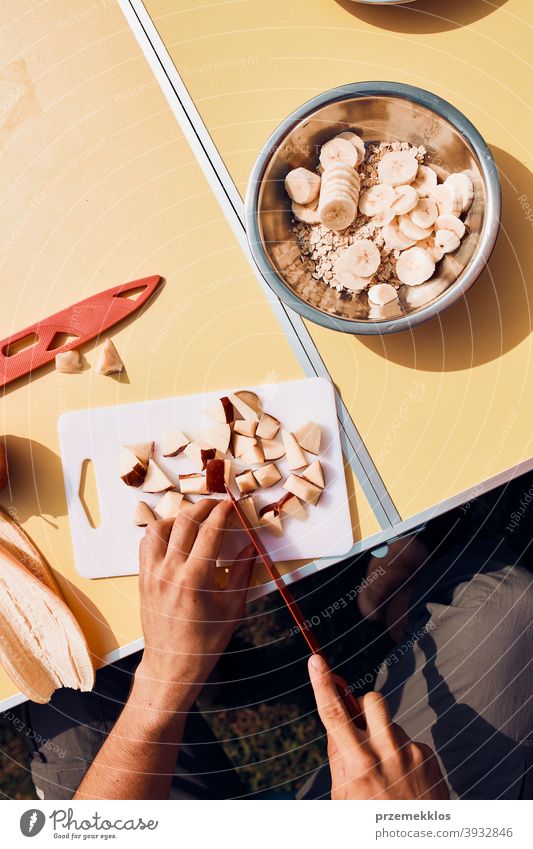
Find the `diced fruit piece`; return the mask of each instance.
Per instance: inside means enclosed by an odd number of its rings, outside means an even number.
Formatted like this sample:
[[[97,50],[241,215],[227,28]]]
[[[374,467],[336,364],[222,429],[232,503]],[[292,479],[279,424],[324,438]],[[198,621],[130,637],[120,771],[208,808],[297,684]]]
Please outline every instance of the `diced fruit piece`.
[[[338,134],[337,138],[345,139],[349,141],[353,144],[356,149],[358,156],[356,167],[362,163],[364,159],[366,154],[366,150],[364,142],[362,138],[357,134],[351,131],[344,131]]]
[[[180,510],[183,500],[183,495],[175,491],[167,491],[159,501],[155,508],[155,512],[163,519],[175,518]]]
[[[322,490],[314,484],[307,480],[296,475],[290,475],[282,487],[305,502],[315,506],[318,502],[322,493]]]
[[[435,234],[435,242],[436,246],[441,248],[444,254],[453,252],[459,248],[460,244],[460,239],[455,233],[450,230],[443,229],[441,230],[437,230]]]
[[[385,183],[392,186],[396,186],[406,184],[410,184],[416,177],[418,169],[418,161],[411,151],[394,151],[384,155],[378,165],[378,174],[380,183]]]
[[[261,444],[264,454],[265,460],[275,460],[279,459],[285,455],[285,449],[283,445],[276,440],[270,439],[262,439]]]
[[[216,458],[216,449],[204,443],[198,442],[191,442],[185,447],[184,451],[185,455],[191,460],[198,471],[205,470],[208,460]]]
[[[233,405],[233,406],[243,419],[248,420],[256,420],[259,418],[257,410],[241,398],[238,393],[229,396],[229,399]],[[248,395],[252,395],[254,393],[247,393]]]
[[[416,191],[418,196],[426,198],[430,196],[434,191],[437,185],[437,174],[431,167],[423,165],[419,165],[416,176],[412,184],[412,188]]]
[[[444,182],[444,185],[450,190],[454,197],[454,205],[458,208],[460,207],[460,214],[468,211],[472,203],[474,196],[474,191],[472,182],[469,176],[464,172],[449,175]]]
[[[146,443],[136,444],[124,446],[132,452],[143,465],[148,466],[148,463],[153,453],[154,447],[154,442],[148,442]]]
[[[192,474],[179,475],[179,479],[180,489],[183,494],[208,494],[207,484],[205,475],[200,473],[190,473]]]
[[[207,488],[210,493],[226,493],[226,486],[230,484],[231,465],[231,461],[218,459],[213,459],[207,462],[206,473]]]
[[[321,430],[320,426],[313,422],[309,422],[298,429],[294,431],[294,435],[301,448],[313,454],[318,455],[320,451],[321,437]]]
[[[231,428],[229,424],[219,423],[213,423],[206,432],[206,439],[210,446],[224,454],[228,451],[231,435]]]
[[[169,479],[162,469],[157,465],[153,459],[150,459],[146,476],[143,486],[143,491],[155,493],[174,488],[173,482]]]
[[[124,370],[124,365],[113,342],[109,339],[106,339],[103,346],[96,368],[98,373],[106,376],[123,372]]]
[[[258,394],[249,390],[240,390],[234,394],[238,398],[249,407],[259,414],[262,410],[262,404]]]
[[[307,461],[294,435],[288,431],[282,429],[282,438],[285,449],[287,462],[290,470],[294,470],[302,468],[307,465]]]
[[[72,349],[55,355],[55,366],[57,371],[61,373],[70,374],[81,373],[82,371],[83,365],[80,353],[77,349]]]
[[[378,283],[378,284],[371,286],[368,292],[368,298],[371,303],[377,306],[383,306],[398,299],[398,294],[396,290],[392,285],[385,283]]]
[[[435,230],[447,230],[452,231],[461,240],[465,234],[466,228],[464,222],[459,218],[450,214],[442,214],[436,219],[435,226]]]
[[[269,488],[278,482],[281,478],[281,474],[274,463],[270,463],[254,471],[253,474],[260,487]]]
[[[390,208],[395,198],[395,191],[393,187],[386,184],[376,184],[362,193],[359,199],[359,210],[365,215],[369,217],[381,214]]]
[[[320,188],[320,178],[318,174],[303,167],[299,167],[289,171],[285,178],[285,189],[290,198],[294,201],[300,204],[306,204],[312,202],[318,195]]]
[[[259,444],[250,448],[243,453],[240,458],[241,462],[247,465],[255,465],[263,463],[265,459],[262,447]]]
[[[130,449],[126,448],[122,448],[118,457],[118,463],[120,476],[125,485],[137,487],[141,486],[145,480],[147,473],[147,466],[140,461]]]
[[[156,520],[156,518],[150,506],[145,501],[140,501],[137,505],[134,514],[133,520],[134,524],[140,527],[146,527],[150,523]]]
[[[260,419],[256,432],[257,436],[263,439],[273,439],[279,431],[280,425],[279,420],[267,413],[263,413]]]
[[[173,457],[183,452],[190,441],[180,430],[172,430],[165,433],[162,441],[161,450],[164,457]]]
[[[218,422],[226,424],[231,424],[235,418],[233,405],[227,396],[224,396],[220,398],[212,411],[210,411],[210,415]]]
[[[261,527],[267,530],[275,536],[279,537],[283,535],[283,524],[278,512],[274,509],[271,509],[264,512],[262,510],[259,522]]]
[[[323,472],[321,464],[319,460],[316,460],[302,472],[303,477],[320,488],[323,489],[325,485]]]
[[[243,511],[252,527],[256,527],[259,523],[259,518],[256,507],[255,501],[253,495],[248,495],[241,498],[238,502],[239,506]]]
[[[398,278],[403,285],[414,286],[422,284],[432,276],[435,270],[435,264],[429,253],[425,250],[417,247],[413,247],[401,253],[396,266],[396,271]],[[439,244],[437,238],[435,243]]]
[[[324,170],[332,166],[336,163],[341,162],[355,168],[359,161],[359,155],[356,147],[347,139],[338,136],[322,144],[319,160]]]
[[[288,516],[292,516],[301,521],[305,521],[307,518],[307,514],[304,507],[300,502],[297,496],[290,492],[287,492],[280,500],[278,503],[278,508],[281,515],[285,514]]]
[[[240,492],[245,494],[257,489],[257,483],[251,470],[246,470],[240,474],[235,476],[235,481]]]
[[[291,205],[293,216],[298,220],[308,224],[314,224],[319,223],[318,204],[318,197],[316,200],[307,205],[302,205],[293,201]]]
[[[253,438],[255,436],[258,425],[257,420],[246,420],[243,419],[235,421],[233,428],[233,432],[237,434]]]
[[[238,434],[234,434],[233,439],[233,453],[235,457],[241,457],[245,453],[257,445],[257,440],[253,437],[249,437]]]

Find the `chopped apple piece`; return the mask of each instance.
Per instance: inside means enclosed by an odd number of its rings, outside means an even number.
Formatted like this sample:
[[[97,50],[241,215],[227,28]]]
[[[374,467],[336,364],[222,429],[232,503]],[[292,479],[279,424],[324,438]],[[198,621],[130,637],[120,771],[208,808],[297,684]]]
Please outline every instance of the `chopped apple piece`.
[[[305,521],[307,518],[307,514],[304,508],[295,494],[288,492],[278,503],[278,508],[281,515],[285,514],[288,516],[292,516],[301,521]]]
[[[245,453],[257,445],[257,439],[250,437],[245,436],[238,434],[234,434],[233,439],[233,453],[235,457],[241,457]]]
[[[179,481],[181,493],[186,494],[209,494],[207,486],[206,476],[201,473],[190,473],[192,474],[179,475]]]
[[[263,413],[259,422],[257,429],[257,436],[264,439],[274,439],[280,428],[280,421],[267,413]]]
[[[281,443],[276,440],[270,439],[261,439],[261,446],[264,452],[265,460],[276,460],[282,458],[285,454],[285,449]]]
[[[162,441],[161,450],[164,457],[172,457],[176,456],[184,451],[190,441],[181,431],[177,430],[167,431]]]
[[[185,447],[184,451],[185,455],[191,460],[198,471],[204,471],[208,461],[216,457],[216,449],[204,443],[198,442],[191,442]]]
[[[123,362],[120,357],[116,348],[112,341],[108,337],[105,341],[99,358],[97,364],[96,369],[98,373],[107,376],[123,372],[125,367]]]
[[[210,411],[210,416],[217,421],[224,424],[231,424],[234,420],[235,417],[233,405],[228,397],[224,396],[217,401],[215,408]]]
[[[81,373],[83,368],[82,359],[80,353],[77,349],[72,349],[55,355],[55,366],[57,371],[61,373],[70,374]]]
[[[147,475],[147,466],[139,460],[133,452],[128,448],[122,448],[118,457],[118,463],[120,476],[123,482],[129,486],[139,487],[143,484]]]
[[[310,422],[293,432],[297,441],[301,448],[313,454],[318,455],[320,451],[321,435],[321,429],[316,423]]]
[[[155,508],[155,512],[163,519],[175,518],[180,510],[183,502],[183,495],[175,491],[167,491],[159,501]]]
[[[240,458],[241,462],[247,465],[256,465],[260,464],[264,462],[264,454],[261,446],[258,445],[251,448],[243,453]]]
[[[143,491],[153,493],[162,492],[169,489],[173,489],[174,485],[161,468],[157,465],[153,459],[150,459],[146,476],[143,486]]]
[[[255,470],[254,470],[253,474],[260,487],[269,488],[278,482],[282,477],[277,467],[274,463],[270,463]]]
[[[299,445],[294,435],[288,431],[282,429],[282,437],[286,455],[287,462],[290,470],[293,471],[304,467],[308,464],[304,454]]]
[[[250,406],[236,394],[228,395],[230,401],[233,405],[234,409],[238,412],[243,419],[248,420],[258,420],[258,412],[254,408]]]
[[[270,509],[261,510],[260,521],[260,526],[264,528],[278,538],[283,535],[283,526],[281,518],[278,511],[275,509],[274,505],[269,505]]]
[[[246,494],[253,491],[257,489],[257,483],[251,470],[247,470],[235,476],[235,481],[240,492]]]
[[[228,450],[231,437],[231,429],[230,424],[214,423],[206,430],[206,439],[208,443],[223,454],[225,454]]]
[[[295,495],[301,500],[314,506],[317,504],[322,494],[322,490],[314,484],[292,473],[283,485],[283,488]]]
[[[145,527],[152,522],[156,520],[156,518],[150,506],[145,501],[140,501],[137,505],[135,511],[133,520],[134,524],[140,527]]]
[[[259,518],[256,507],[255,500],[253,495],[248,495],[239,499],[238,503],[242,510],[245,514],[251,526],[255,527],[259,525]]]
[[[323,490],[325,485],[323,472],[321,464],[319,460],[316,460],[301,473],[303,477]]]
[[[255,435],[258,423],[257,420],[246,420],[243,419],[235,421],[233,428],[234,433],[249,437],[254,437]]]
[[[249,407],[257,413],[260,413],[262,409],[262,404],[260,399],[258,395],[254,392],[247,390],[241,390],[235,393],[235,395],[238,398]]]
[[[149,442],[145,443],[129,445],[125,446],[125,448],[132,452],[143,465],[148,466],[149,461],[152,456],[154,448],[154,442]]]
[[[231,461],[218,459],[212,459],[208,461],[206,469],[206,476],[207,488],[210,493],[226,493],[226,485],[230,485]]]

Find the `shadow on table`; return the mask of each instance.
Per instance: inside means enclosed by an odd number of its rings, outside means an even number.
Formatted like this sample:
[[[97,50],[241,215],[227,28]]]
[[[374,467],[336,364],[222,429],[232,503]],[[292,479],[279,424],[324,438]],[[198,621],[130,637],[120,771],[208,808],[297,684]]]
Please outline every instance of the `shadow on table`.
[[[424,0],[406,5],[388,6],[365,5],[349,0],[335,0],[340,6],[354,16],[374,26],[404,33],[425,34],[448,31],[469,25],[487,16],[506,4],[507,0],[446,0]]]
[[[38,441],[7,434],[5,438],[9,472],[9,487],[1,494],[2,504],[18,522],[24,523],[33,516],[41,516],[51,525],[56,526],[53,519],[67,515],[67,510],[61,462],[57,454]]]
[[[530,335],[533,317],[531,313],[533,297],[533,176],[523,163],[499,148],[491,147],[499,169],[503,195],[502,225],[496,246],[487,268],[463,299],[433,319],[411,331],[382,336],[359,337],[360,342],[387,359],[413,369],[432,371],[461,371],[493,361],[516,347]]]

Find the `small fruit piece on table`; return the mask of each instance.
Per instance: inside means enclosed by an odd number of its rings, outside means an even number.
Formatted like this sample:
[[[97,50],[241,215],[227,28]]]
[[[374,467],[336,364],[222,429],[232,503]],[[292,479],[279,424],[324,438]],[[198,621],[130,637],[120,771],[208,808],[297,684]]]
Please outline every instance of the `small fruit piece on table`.
[[[183,452],[190,441],[180,430],[172,430],[165,433],[162,441],[161,450],[164,457],[173,457]]]
[[[283,488],[295,495],[301,500],[314,506],[318,503],[323,490],[311,482],[303,478],[293,474],[284,483]]]
[[[139,461],[147,467],[150,459],[152,456],[154,448],[154,441],[151,442],[126,445],[125,447],[135,455]]]
[[[265,458],[264,457],[263,449],[259,444],[250,448],[243,453],[240,457],[241,462],[247,465],[257,465],[263,463]]]
[[[279,431],[280,425],[279,420],[267,413],[263,413],[257,427],[256,434],[259,437],[263,439],[273,439]]]
[[[241,493],[246,494],[253,491],[257,489],[258,487],[257,483],[251,470],[247,470],[235,476],[235,482],[238,488]]]
[[[281,515],[285,514],[288,516],[292,516],[301,521],[305,521],[307,518],[307,514],[304,507],[300,502],[297,496],[290,492],[288,492],[278,501],[278,508]]]
[[[258,412],[255,408],[248,403],[251,400],[249,396],[255,393],[246,393],[242,392],[240,393],[230,394],[228,397],[236,411],[237,411],[244,420],[258,420],[259,417]],[[239,395],[244,394],[247,400],[243,400]]]
[[[183,500],[183,495],[175,491],[167,491],[163,496],[155,507],[155,511],[161,519],[168,519],[176,517],[181,508]]]
[[[76,349],[72,349],[55,355],[55,366],[57,371],[61,373],[72,374],[81,373],[83,366],[80,352]]]
[[[261,446],[263,450],[265,460],[276,460],[282,458],[285,454],[285,449],[283,445],[276,440],[270,439],[261,439]]]
[[[283,527],[282,520],[279,514],[277,503],[265,506],[261,509],[259,515],[259,525],[270,532],[275,536],[279,537],[283,535]]]
[[[231,461],[219,459],[212,459],[208,461],[206,469],[206,478],[207,488],[210,493],[226,493],[226,485],[230,484],[231,465]]]
[[[302,468],[307,465],[307,461],[303,452],[295,437],[291,432],[282,429],[282,438],[285,449],[287,462],[290,470],[296,470]]]
[[[254,496],[250,494],[240,498],[238,502],[239,508],[241,508],[252,527],[255,527],[259,525],[259,518],[256,507]]]
[[[206,439],[210,446],[224,454],[228,451],[231,437],[231,428],[229,424],[226,424],[213,422],[206,431]]]
[[[123,372],[125,367],[123,362],[119,355],[115,346],[110,339],[106,339],[103,346],[96,368],[98,373],[106,376]]]
[[[204,443],[198,442],[191,442],[184,448],[184,454],[191,460],[198,471],[204,471],[208,461],[216,457],[216,449]]]
[[[227,396],[223,396],[218,401],[214,409],[210,413],[211,417],[222,423],[230,424],[234,421],[235,415],[233,405]]]
[[[278,482],[282,477],[277,467],[274,463],[270,463],[255,470],[254,470],[253,474],[260,487],[269,488]]]
[[[143,484],[147,475],[147,465],[140,461],[134,453],[128,448],[123,447],[118,456],[118,464],[120,477],[125,484],[129,486],[139,487]]]
[[[309,481],[323,490],[325,485],[322,467],[320,461],[317,459],[302,472],[302,476],[308,481]]]
[[[240,419],[236,420],[233,426],[233,433],[253,438],[256,434],[258,423],[256,420],[248,420]]]
[[[321,437],[321,430],[320,426],[313,422],[309,422],[298,429],[294,431],[294,435],[300,447],[312,454],[318,455],[320,451]]]
[[[143,491],[153,493],[162,492],[174,488],[174,484],[167,476],[163,470],[157,465],[153,459],[150,459],[143,487]]]
[[[234,434],[232,444],[232,452],[235,457],[240,457],[249,450],[257,445],[257,439],[253,437],[249,437],[238,434]]]
[[[0,492],[4,489],[8,482],[8,472],[7,457],[4,438],[0,438]]]
[[[179,482],[181,493],[186,494],[209,494],[205,475],[201,473],[191,473],[189,474],[179,475]]]
[[[143,501],[139,501],[136,507],[133,520],[134,524],[140,527],[144,527],[157,519],[154,513],[148,504]]]

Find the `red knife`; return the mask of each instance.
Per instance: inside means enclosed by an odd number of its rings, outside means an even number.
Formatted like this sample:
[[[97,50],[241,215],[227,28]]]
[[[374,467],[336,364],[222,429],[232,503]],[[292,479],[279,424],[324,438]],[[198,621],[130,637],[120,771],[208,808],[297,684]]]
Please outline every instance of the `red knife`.
[[[322,650],[315,636],[308,626],[301,610],[275,564],[266,550],[260,538],[249,522],[247,517],[227,485],[226,489],[242,526],[253,544],[256,551],[278,589],[301,632],[311,652],[325,658]],[[346,709],[356,726],[362,729],[366,729],[366,723],[357,699],[352,694],[346,681],[336,673],[332,673],[339,695]]]
[[[109,289],[77,303],[16,333],[0,342],[0,388],[54,360],[56,354],[76,348],[99,336],[105,331],[141,308],[154,293],[163,280],[159,275],[140,279]],[[77,338],[72,339],[66,344],[56,346],[56,336],[64,334]],[[137,290],[141,291],[135,299],[127,297]]]

